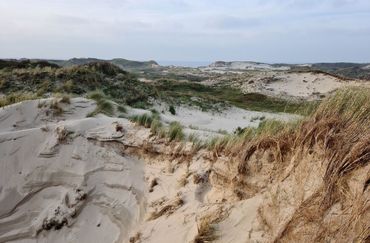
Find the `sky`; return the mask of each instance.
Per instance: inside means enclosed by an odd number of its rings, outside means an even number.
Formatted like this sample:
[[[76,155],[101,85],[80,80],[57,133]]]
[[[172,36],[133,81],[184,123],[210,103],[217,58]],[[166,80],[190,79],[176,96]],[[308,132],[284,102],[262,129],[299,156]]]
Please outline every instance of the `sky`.
[[[177,61],[196,62],[209,62],[219,60],[231,61],[238,60],[278,63],[339,62],[370,62],[370,0],[0,0],[0,58],[39,58],[66,59],[74,57],[94,57],[106,59],[119,57],[136,60]]]

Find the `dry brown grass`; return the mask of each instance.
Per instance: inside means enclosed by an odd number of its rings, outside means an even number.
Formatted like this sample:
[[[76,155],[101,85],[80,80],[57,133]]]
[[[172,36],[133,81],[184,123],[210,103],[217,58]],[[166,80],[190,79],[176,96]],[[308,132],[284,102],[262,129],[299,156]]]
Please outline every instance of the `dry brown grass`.
[[[216,234],[216,229],[210,217],[208,216],[201,218],[199,223],[198,226],[198,233],[194,240],[194,243],[202,243],[211,242],[217,239],[218,237]]]
[[[191,174],[188,169],[187,167],[187,170],[183,175],[178,181],[178,184],[179,188],[186,186],[188,183],[188,179]]]
[[[216,240],[220,237],[217,233],[217,229],[216,225],[226,218],[228,213],[228,212],[221,207],[213,211],[208,213],[209,214],[204,215],[200,218],[198,223],[197,226],[198,233],[195,237],[193,242],[196,243],[203,243],[212,242]]]
[[[63,126],[60,126],[55,129],[57,136],[58,142],[61,143],[66,143],[68,139],[69,135],[70,135],[74,132],[70,131]]]
[[[153,212],[151,214],[148,219],[149,220],[154,220],[164,215],[168,216],[172,214],[184,204],[184,202],[181,196],[179,195],[172,200],[168,201],[162,205]]]
[[[205,159],[215,163],[225,162],[228,166],[218,175],[214,170],[211,174],[212,183],[231,190],[239,201],[252,197],[258,193],[265,193],[267,189],[276,185],[280,188],[272,197],[269,207],[258,209],[264,211],[266,217],[262,219],[266,238],[273,242],[369,242],[370,234],[370,89],[360,88],[348,88],[340,91],[323,101],[313,114],[296,123],[285,124],[274,121],[267,121],[259,129],[247,129],[238,136],[229,136],[210,142],[208,147],[214,155],[204,150],[199,152]],[[202,217],[198,223],[198,233],[193,242],[209,242],[217,239],[217,229],[212,217]],[[172,213],[178,208],[171,203],[163,203],[152,216],[153,219]],[[201,183],[201,175],[193,174],[194,183]]]
[[[368,177],[360,181],[363,193],[353,192],[350,184],[355,172],[365,169],[370,174],[369,166],[370,162],[370,89],[360,88],[351,88],[341,90],[321,103],[315,113],[306,119],[294,129],[283,129],[276,133],[261,133],[254,141],[246,140],[243,145],[247,148],[239,155],[241,159],[238,166],[238,173],[240,177],[250,175],[250,162],[253,155],[268,150],[274,153],[274,171],[283,171],[293,156],[298,154],[302,158],[308,157],[312,151],[319,152],[323,155],[320,158],[324,167],[323,182],[319,190],[311,196],[303,201],[293,215],[292,219],[285,224],[279,234],[273,239],[277,242],[290,242],[290,240],[299,240],[308,235],[317,242],[325,242],[329,240],[366,242],[370,234],[370,194],[367,188],[368,182]],[[340,226],[334,227],[325,220],[325,214],[337,204],[342,207],[338,217],[332,220]],[[298,167],[302,160],[296,159],[291,171]],[[278,182],[281,175],[274,173],[271,178]]]
[[[56,100],[58,99],[53,99],[49,105],[49,109],[51,110],[53,116],[61,116],[64,112],[63,108],[60,105],[60,101]]]

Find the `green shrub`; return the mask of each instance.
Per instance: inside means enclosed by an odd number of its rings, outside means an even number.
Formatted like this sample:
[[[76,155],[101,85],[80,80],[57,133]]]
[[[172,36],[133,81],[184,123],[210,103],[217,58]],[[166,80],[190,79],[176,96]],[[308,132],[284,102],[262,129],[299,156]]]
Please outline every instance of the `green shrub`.
[[[176,115],[176,111],[174,107],[174,106],[171,105],[169,108],[169,112],[173,115]]]

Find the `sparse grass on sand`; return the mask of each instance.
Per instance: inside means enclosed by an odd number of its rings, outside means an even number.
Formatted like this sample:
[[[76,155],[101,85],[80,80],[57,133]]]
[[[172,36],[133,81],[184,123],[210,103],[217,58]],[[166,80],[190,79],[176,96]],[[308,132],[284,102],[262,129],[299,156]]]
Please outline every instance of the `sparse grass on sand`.
[[[131,117],[131,120],[141,126],[143,126],[147,128],[150,128],[154,119],[153,120],[153,116],[146,113],[145,113],[141,115],[136,115]]]
[[[131,117],[131,121],[135,122],[137,124],[151,129],[151,133],[158,136],[162,138],[166,137],[171,141],[180,141],[184,140],[185,136],[182,125],[178,122],[174,122],[170,123],[169,127],[167,128],[163,125],[160,119],[160,117],[158,113],[152,111],[152,115],[145,113],[141,115],[138,115]]]

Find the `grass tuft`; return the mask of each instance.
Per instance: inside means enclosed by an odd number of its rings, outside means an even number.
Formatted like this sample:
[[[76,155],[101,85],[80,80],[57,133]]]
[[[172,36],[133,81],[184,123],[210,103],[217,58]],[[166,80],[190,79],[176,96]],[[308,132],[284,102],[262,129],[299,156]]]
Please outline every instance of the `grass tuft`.
[[[97,91],[90,92],[87,96],[87,98],[92,99],[96,101],[96,109],[88,114],[87,113],[87,117],[92,117],[100,113],[105,115],[110,116],[114,115],[114,105],[107,99],[105,95],[102,91],[96,90]]]
[[[182,125],[178,122],[172,122],[169,127],[168,133],[168,137],[170,141],[180,141],[184,139],[185,138],[185,134],[184,134]]]
[[[217,234],[216,233],[216,229],[214,225],[214,224],[216,221],[214,218],[213,220],[211,216],[205,216],[201,218],[199,223],[198,226],[198,233],[193,242],[196,243],[202,243],[211,242],[216,240],[219,238]]]

